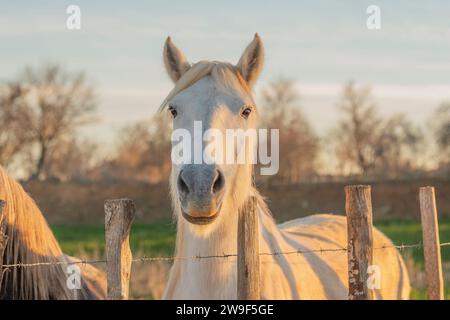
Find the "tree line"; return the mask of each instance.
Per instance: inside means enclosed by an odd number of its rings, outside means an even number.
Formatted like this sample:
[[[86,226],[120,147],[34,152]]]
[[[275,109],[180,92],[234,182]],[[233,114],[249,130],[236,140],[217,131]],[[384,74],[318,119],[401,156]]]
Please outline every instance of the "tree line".
[[[50,180],[133,180],[156,184],[169,178],[171,166],[170,155],[170,118],[164,113],[159,113],[150,118],[124,127],[118,133],[113,152],[105,154],[94,139],[80,138],[79,129],[98,120],[96,114],[98,102],[95,89],[83,72],[69,72],[60,66],[51,64],[36,68],[26,68],[19,77],[0,86],[0,164],[17,173],[25,179]],[[319,134],[304,114],[300,94],[293,81],[285,78],[278,78],[262,89],[257,96],[261,128],[280,128],[280,159],[279,172],[276,176],[257,177],[261,182],[287,184],[292,184],[320,179],[347,179],[357,177],[384,179],[395,179],[419,176],[436,176],[450,178],[450,102],[437,106],[431,118],[418,125],[411,122],[405,112],[387,117],[381,115],[369,87],[359,86],[352,82],[346,83],[336,104],[339,116],[334,127],[326,134]]]

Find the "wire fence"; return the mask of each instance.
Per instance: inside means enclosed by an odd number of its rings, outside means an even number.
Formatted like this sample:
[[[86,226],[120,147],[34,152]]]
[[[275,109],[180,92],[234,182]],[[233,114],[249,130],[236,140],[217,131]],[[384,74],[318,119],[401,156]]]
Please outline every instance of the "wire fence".
[[[132,259],[131,262],[135,263],[138,262],[153,262],[164,261],[168,262],[178,260],[189,260],[212,259],[225,259],[238,256],[238,253],[226,254],[225,253],[218,255],[199,255],[182,257],[184,256],[157,256],[159,257],[144,256]],[[96,259],[92,260],[63,261],[51,262],[22,263],[1,265],[1,269],[22,268],[67,265],[82,264],[104,264],[108,262],[106,259]],[[281,252],[260,252],[258,256],[277,256],[316,253],[339,252],[346,252],[349,250],[345,247],[340,248],[333,248],[303,249]],[[403,251],[406,249],[423,249],[423,243],[418,243],[416,244],[386,245],[379,247],[374,247],[373,250],[396,249]],[[445,247],[450,246],[450,242],[440,243],[440,247]]]
[[[130,228],[135,216],[135,209],[133,201],[128,199],[105,200],[105,259],[87,260],[61,258],[57,261],[20,262],[12,264],[1,264],[0,282],[3,273],[15,268],[52,267],[57,266],[99,264],[106,264],[108,299],[128,299],[131,264],[138,262],[155,262],[162,261],[171,262],[179,260],[224,259],[235,258],[231,262],[237,262],[237,299],[252,300],[260,299],[260,257],[264,256],[275,257],[274,262],[278,256],[335,253],[346,253],[348,265],[342,263],[342,268],[347,268],[349,289],[347,297],[351,300],[369,300],[373,298],[373,292],[369,290],[368,284],[369,274],[368,267],[372,265],[373,252],[385,249],[396,249],[400,251],[423,248],[425,270],[427,274],[427,294],[430,299],[444,299],[442,268],[440,248],[450,246],[450,242],[440,243],[435,196],[433,187],[424,187],[420,189],[420,206],[423,243],[394,245],[390,243],[379,246],[373,246],[372,237],[372,210],[370,186],[346,186],[347,245],[332,248],[298,249],[287,251],[260,252],[258,244],[258,219],[256,207],[256,198],[250,197],[238,214],[237,253],[187,256],[144,256],[132,258],[129,243]],[[3,241],[1,245],[3,251],[7,242]],[[0,211],[2,205],[0,200]]]

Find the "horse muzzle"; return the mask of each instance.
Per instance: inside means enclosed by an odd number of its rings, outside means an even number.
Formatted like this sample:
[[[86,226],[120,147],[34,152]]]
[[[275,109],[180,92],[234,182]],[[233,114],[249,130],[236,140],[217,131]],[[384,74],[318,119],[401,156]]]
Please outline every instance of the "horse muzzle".
[[[205,225],[213,222],[218,216],[222,207],[225,181],[222,172],[213,165],[185,165],[180,171],[177,182],[178,193],[181,206],[182,215],[188,222],[199,225]]]

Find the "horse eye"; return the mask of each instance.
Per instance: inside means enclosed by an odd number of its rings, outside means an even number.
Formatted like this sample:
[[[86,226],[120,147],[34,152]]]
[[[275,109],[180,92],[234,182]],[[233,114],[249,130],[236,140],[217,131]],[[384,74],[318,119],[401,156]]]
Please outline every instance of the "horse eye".
[[[176,109],[171,106],[168,108],[168,109],[172,115],[174,119],[177,115],[177,113]]]
[[[246,107],[246,108],[242,110],[241,115],[243,117],[246,119],[248,118],[252,110],[252,108],[250,107]]]

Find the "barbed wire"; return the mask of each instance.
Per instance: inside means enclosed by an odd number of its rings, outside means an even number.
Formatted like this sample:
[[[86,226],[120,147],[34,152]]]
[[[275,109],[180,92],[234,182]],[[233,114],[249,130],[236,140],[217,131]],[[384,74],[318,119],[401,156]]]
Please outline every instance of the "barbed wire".
[[[239,256],[235,253],[231,254],[224,254],[217,255],[201,255],[182,257],[184,256],[166,256],[168,257],[161,256],[157,257],[145,256],[134,258],[130,261],[133,263],[138,262],[150,262],[165,261],[186,260],[209,259],[225,259]],[[98,259],[96,260],[86,260],[66,261],[46,262],[26,263],[6,264],[1,266],[2,269],[23,268],[45,266],[53,266],[82,264],[101,264],[109,262],[105,259]],[[317,249],[303,249],[281,252],[264,252],[258,254],[261,256],[275,256],[299,254],[317,253],[336,252],[348,251],[346,247],[341,248],[329,248],[325,249],[321,248]],[[392,249],[397,249],[401,251],[413,248],[419,249],[424,247],[422,243],[418,243],[416,244],[386,245],[373,248],[373,250]],[[440,243],[440,247],[450,246],[450,242]]]

